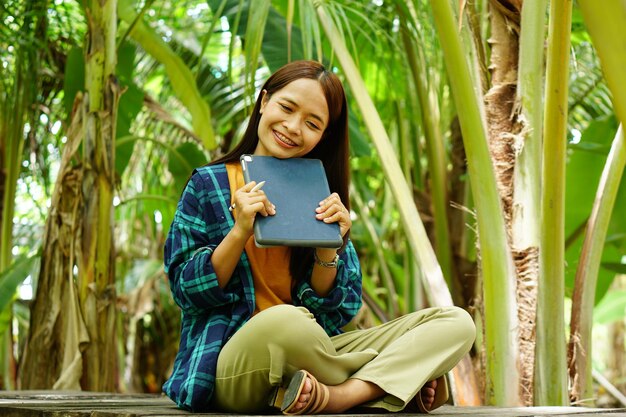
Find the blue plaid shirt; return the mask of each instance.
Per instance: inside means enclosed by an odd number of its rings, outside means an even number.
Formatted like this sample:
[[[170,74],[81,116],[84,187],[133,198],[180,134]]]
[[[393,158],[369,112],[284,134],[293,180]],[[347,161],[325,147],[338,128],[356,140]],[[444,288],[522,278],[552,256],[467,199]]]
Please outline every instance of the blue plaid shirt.
[[[163,387],[164,392],[182,408],[193,411],[208,410],[214,388],[217,359],[221,349],[228,340],[251,316],[255,309],[255,299],[252,273],[246,253],[242,253],[241,258],[231,278],[225,288],[220,288],[211,261],[212,252],[234,226],[234,219],[228,209],[231,199],[228,175],[224,164],[196,168],[181,197],[165,245],[164,262],[174,300],[182,311],[181,339],[172,374]],[[292,292],[293,304],[307,308],[330,336],[341,333],[341,328],[355,316],[361,305],[361,273],[358,258],[352,243],[349,243],[340,255],[335,286],[326,297],[318,296],[307,280],[297,283]]]

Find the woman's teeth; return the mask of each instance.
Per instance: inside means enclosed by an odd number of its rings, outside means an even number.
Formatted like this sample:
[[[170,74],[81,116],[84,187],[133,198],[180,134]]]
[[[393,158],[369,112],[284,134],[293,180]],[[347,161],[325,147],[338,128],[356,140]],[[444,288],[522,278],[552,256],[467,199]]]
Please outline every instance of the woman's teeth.
[[[290,146],[294,146],[297,144],[278,132],[274,132],[276,133],[276,137],[282,142]]]

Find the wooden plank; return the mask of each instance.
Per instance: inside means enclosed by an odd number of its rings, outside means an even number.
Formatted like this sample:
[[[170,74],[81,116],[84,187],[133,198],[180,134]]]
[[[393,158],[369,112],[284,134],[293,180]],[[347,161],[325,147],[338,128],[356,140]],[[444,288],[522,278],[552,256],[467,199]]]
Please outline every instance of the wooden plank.
[[[140,394],[124,394],[81,392],[33,391],[0,391],[0,415],[8,417],[176,417],[193,415],[232,416],[236,414],[214,413],[191,413],[178,409],[170,399],[162,395]],[[555,416],[594,417],[626,415],[626,409],[597,409],[574,407],[527,407],[515,408],[493,407],[457,407],[447,405],[431,413],[438,417],[486,416],[510,417]],[[380,414],[363,413],[361,409],[358,414],[348,413],[341,415],[328,415],[324,417],[338,417],[350,414],[362,417],[380,417]],[[397,413],[396,416],[413,416],[416,414]]]
[[[6,409],[0,408],[1,414],[8,417],[125,417],[173,417],[182,415],[231,416],[236,414],[213,413],[193,414],[179,410],[165,410],[156,408],[134,409],[103,409],[98,407],[94,408],[57,408],[51,409],[13,408]],[[572,411],[568,410],[554,411],[544,410],[537,412],[531,410],[505,409],[494,407],[444,407],[432,413],[433,416],[442,417],[484,416],[519,417],[542,416],[574,416],[579,417],[626,416],[626,410],[608,410],[588,412],[581,410]],[[358,417],[380,417],[380,414],[364,414],[359,413]],[[415,414],[397,413],[396,417],[415,416]],[[341,415],[325,415],[325,417],[345,417],[348,413]]]
[[[190,415],[190,413],[176,408],[159,406],[125,406],[112,408],[96,402],[87,407],[83,404],[72,406],[60,406],[52,402],[45,405],[34,406],[28,405],[0,407],[0,414],[9,417],[58,417],[62,416],[69,417],[172,417],[184,415]],[[431,414],[441,417],[486,416],[519,417],[542,416],[563,416],[592,417],[626,415],[626,409],[586,409],[569,407],[513,408],[483,407],[460,407],[444,406]],[[362,417],[380,417],[380,414],[374,414],[358,413]],[[213,416],[230,415],[222,413],[204,413],[195,415],[209,415]],[[412,414],[398,413],[397,417],[414,415]],[[325,417],[338,417],[341,415],[329,415]]]

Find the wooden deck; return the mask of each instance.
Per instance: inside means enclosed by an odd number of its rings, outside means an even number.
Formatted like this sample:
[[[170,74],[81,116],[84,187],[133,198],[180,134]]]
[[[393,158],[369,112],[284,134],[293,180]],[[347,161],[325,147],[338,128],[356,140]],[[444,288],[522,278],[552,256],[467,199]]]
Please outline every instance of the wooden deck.
[[[216,416],[221,414],[216,413],[194,414],[180,410],[165,396],[141,394],[131,395],[83,392],[38,391],[0,391],[0,416],[14,417],[169,417],[199,415],[209,415]],[[438,417],[481,416],[521,417],[528,416],[574,416],[579,417],[626,416],[626,409],[598,409],[567,407],[539,407],[517,408],[479,407],[462,407],[444,406],[432,413]],[[368,414],[357,414],[362,417]],[[398,416],[409,415],[399,413]],[[371,416],[381,416],[375,414]]]

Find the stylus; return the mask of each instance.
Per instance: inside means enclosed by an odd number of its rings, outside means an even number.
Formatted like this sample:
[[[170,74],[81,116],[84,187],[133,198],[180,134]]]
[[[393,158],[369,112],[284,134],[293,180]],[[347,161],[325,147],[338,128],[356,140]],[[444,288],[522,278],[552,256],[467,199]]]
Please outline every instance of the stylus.
[[[264,186],[265,182],[266,181],[261,181],[252,188],[250,192],[254,192],[259,190]]]

